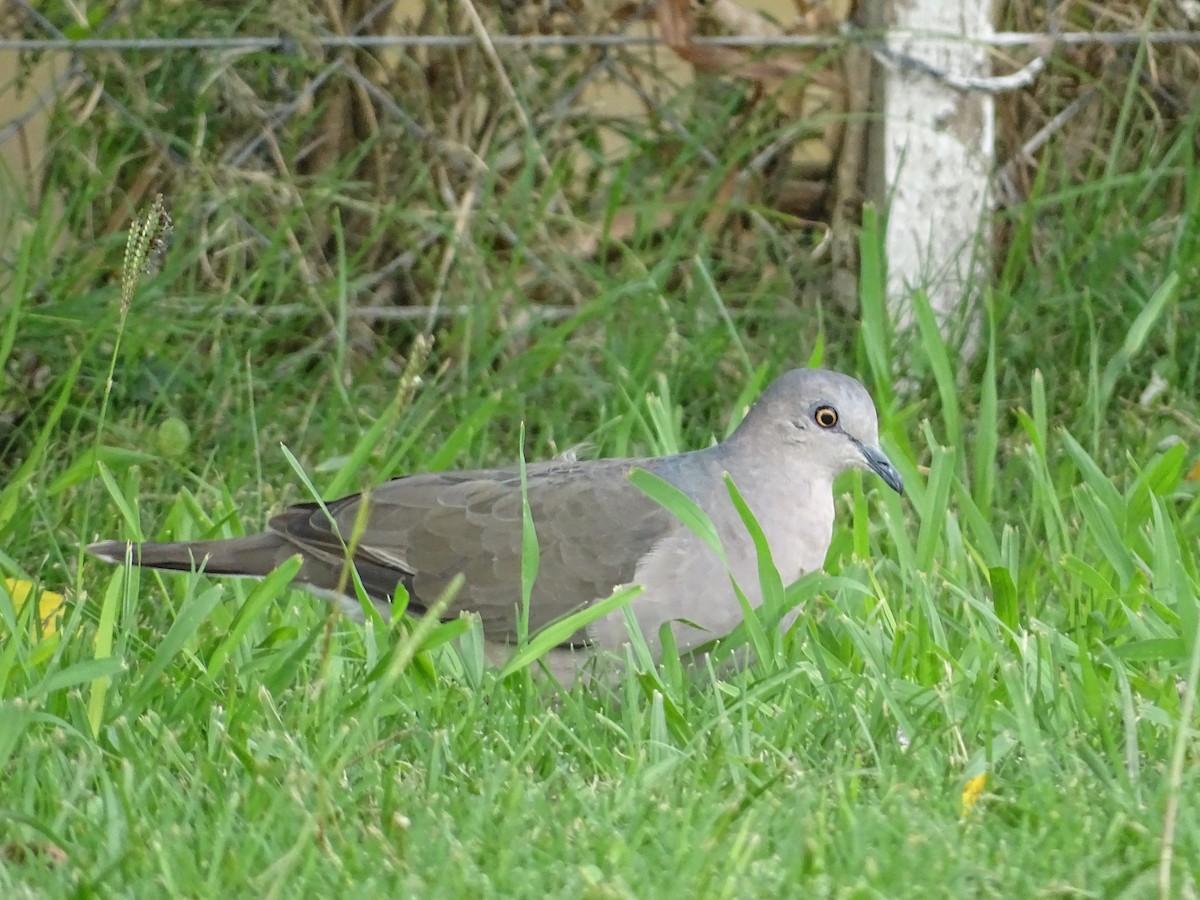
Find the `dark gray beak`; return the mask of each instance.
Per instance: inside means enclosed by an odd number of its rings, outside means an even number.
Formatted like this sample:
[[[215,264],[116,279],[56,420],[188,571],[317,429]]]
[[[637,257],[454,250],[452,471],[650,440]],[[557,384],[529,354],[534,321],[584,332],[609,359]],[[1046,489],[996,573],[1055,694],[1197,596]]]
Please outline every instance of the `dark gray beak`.
[[[880,476],[885,483],[899,494],[904,495],[904,486],[901,476],[890,460],[882,450],[877,447],[865,445],[856,441],[855,443],[867,463],[867,467]]]

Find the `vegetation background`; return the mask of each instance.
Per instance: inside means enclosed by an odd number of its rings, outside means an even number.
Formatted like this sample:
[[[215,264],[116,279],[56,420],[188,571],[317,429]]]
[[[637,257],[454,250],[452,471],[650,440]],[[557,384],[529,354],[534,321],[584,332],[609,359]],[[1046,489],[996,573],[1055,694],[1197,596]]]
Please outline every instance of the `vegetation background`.
[[[1001,97],[999,259],[979,301],[977,352],[963,357],[916,297],[913,329],[896,334],[884,309],[878,221],[844,216],[853,188],[835,179],[853,117],[841,102],[846,56],[839,50],[690,64],[666,47],[510,47],[486,35],[615,32],[650,34],[663,25],[626,4],[312,4],[299,1],[89,5],[13,1],[3,9],[5,35],[281,39],[272,46],[109,49],[66,55],[2,52],[9,99],[48,98],[4,133],[10,172],[0,224],[0,570],[0,892],[5,896],[274,896],[294,892],[444,896],[1195,896],[1200,857],[1195,696],[1200,676],[1200,498],[1200,193],[1197,53],[1186,45],[1061,48],[1032,89]],[[773,657],[716,682],[638,666],[616,689],[555,692],[525,671],[501,679],[444,627],[356,626],[276,579],[257,585],[109,569],[81,555],[94,537],[194,537],[251,531],[283,503],[358,489],[395,473],[544,457],[585,441],[600,455],[666,451],[719,438],[772,373],[812,361],[859,375],[878,397],[886,445],[912,488],[903,501],[854,475],[838,491],[840,520],[826,569],[788,591],[805,612]],[[1041,5],[1001,3],[1005,29],[1191,28],[1186,3]],[[129,296],[121,291],[128,231],[161,192],[174,222],[169,247]],[[471,47],[331,47],[321,35],[474,34]],[[690,23],[699,33],[738,30],[738,6],[718,2]],[[832,29],[845,8],[802,8],[804,28]]]

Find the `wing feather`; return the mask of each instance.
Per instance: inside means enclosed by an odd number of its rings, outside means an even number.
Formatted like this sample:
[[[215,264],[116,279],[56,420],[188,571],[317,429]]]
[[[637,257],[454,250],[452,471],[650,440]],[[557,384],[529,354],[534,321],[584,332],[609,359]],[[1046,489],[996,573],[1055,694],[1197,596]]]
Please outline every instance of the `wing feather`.
[[[445,615],[451,618],[466,610],[479,614],[488,638],[512,640],[519,606],[522,531],[520,475],[515,467],[472,472],[419,474],[390,481],[363,495],[354,495],[326,504],[333,522],[316,503],[290,507],[272,520],[269,526],[303,551],[313,567],[318,561],[339,574],[346,558],[341,538],[352,535],[363,502],[367,505],[366,527],[359,533],[352,559],[368,591],[375,600],[389,602],[397,584],[404,584],[416,612],[427,607],[460,571],[466,582]],[[532,630],[609,594],[614,587],[631,581],[640,557],[679,524],[667,511],[643,495],[626,477],[631,468],[649,461],[633,460],[556,461],[527,466],[527,494],[539,546],[540,566],[530,602],[529,626]],[[576,634],[571,642],[582,642],[585,636]]]

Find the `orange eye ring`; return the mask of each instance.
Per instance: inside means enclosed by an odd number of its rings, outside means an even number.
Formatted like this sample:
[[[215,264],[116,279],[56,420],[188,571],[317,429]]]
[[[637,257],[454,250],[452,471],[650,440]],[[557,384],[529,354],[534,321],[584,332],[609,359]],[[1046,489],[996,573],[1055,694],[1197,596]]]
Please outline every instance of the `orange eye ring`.
[[[813,418],[817,425],[824,429],[831,429],[837,426],[839,419],[837,412],[832,406],[824,405],[817,408],[813,414]]]

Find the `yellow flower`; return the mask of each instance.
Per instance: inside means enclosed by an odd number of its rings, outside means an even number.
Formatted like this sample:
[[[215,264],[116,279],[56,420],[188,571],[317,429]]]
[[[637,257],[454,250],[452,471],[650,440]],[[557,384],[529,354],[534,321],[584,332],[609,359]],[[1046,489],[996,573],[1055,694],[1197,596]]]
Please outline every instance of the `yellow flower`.
[[[38,595],[38,619],[40,623],[42,637],[49,637],[55,634],[65,610],[63,595],[49,591],[41,591]],[[28,581],[10,578],[5,580],[5,585],[16,613],[20,613],[33,591],[34,585]]]
[[[962,791],[962,818],[967,817],[977,802],[986,784],[987,776],[986,772],[967,780]]]

